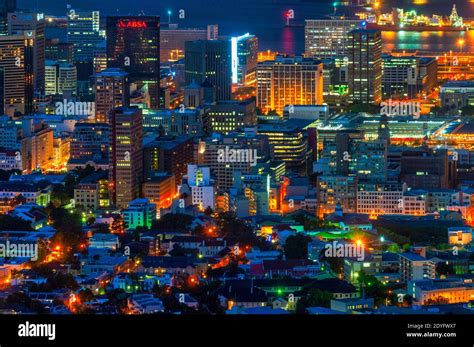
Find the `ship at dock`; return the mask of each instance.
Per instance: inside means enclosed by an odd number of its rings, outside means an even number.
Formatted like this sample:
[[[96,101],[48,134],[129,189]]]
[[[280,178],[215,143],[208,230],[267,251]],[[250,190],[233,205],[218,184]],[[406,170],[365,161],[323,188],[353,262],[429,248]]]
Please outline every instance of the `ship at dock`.
[[[454,4],[451,13],[448,17],[446,17],[439,15],[433,15],[430,17],[422,14],[418,14],[415,10],[408,11],[398,8],[393,8],[392,12],[388,13],[376,13],[372,15],[372,18],[367,18],[367,28],[371,29],[375,29],[383,31],[407,31],[424,32],[428,31],[445,32],[461,32],[469,30],[471,26],[464,22],[464,20],[458,13],[455,5]]]

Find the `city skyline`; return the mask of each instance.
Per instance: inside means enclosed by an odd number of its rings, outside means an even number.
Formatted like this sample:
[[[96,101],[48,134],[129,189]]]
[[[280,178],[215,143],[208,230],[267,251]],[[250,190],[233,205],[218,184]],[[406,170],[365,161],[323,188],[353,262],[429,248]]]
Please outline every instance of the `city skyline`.
[[[440,6],[433,0],[417,0],[409,4],[386,0],[350,0],[324,4],[319,1],[249,1],[219,7],[220,0],[202,0],[193,4],[128,4],[128,13],[112,10],[120,1],[99,4],[73,1],[50,6],[18,0],[0,3],[0,319],[11,313],[16,341],[62,340],[70,338],[65,322],[85,336],[105,322],[116,322],[115,330],[140,339],[143,333],[134,323],[164,324],[158,334],[168,335],[166,323],[186,328],[187,319],[247,321],[249,317],[274,316],[275,327],[288,324],[281,315],[309,320],[329,334],[365,335],[364,342],[381,341],[377,333],[389,329],[384,338],[395,338],[400,342],[429,342],[431,337],[450,343],[466,336],[454,322],[474,317],[474,22],[471,4]],[[129,315],[143,316],[143,321],[133,321]],[[433,324],[448,319],[448,325]]]

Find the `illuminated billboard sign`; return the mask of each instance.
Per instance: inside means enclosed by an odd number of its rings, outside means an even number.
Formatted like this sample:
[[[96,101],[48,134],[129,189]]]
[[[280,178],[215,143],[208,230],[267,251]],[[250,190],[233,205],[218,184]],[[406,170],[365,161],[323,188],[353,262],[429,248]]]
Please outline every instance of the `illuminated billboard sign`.
[[[141,20],[120,20],[117,25],[118,28],[147,28],[147,24],[145,21]]]

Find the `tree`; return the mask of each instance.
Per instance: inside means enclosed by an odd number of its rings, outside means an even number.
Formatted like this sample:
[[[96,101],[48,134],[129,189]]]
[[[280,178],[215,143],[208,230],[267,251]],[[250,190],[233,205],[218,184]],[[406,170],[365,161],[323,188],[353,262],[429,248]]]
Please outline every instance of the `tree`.
[[[57,184],[55,185],[54,185],[51,192],[51,196],[50,200],[52,204],[56,207],[60,207],[69,204],[71,199],[73,196],[69,195],[69,194],[66,189],[62,184]]]
[[[267,250],[271,248],[271,244],[262,237],[258,237],[251,226],[241,219],[238,219],[235,213],[231,212],[223,212],[218,215],[218,223],[220,227],[220,232],[223,237],[236,239],[241,247],[251,246],[252,247],[258,247],[262,250]]]
[[[385,287],[378,279],[371,275],[367,275],[364,271],[360,271],[358,280],[361,288],[365,293],[365,296],[374,298],[375,305],[383,304],[388,296],[389,296],[387,292]]]
[[[294,220],[300,224],[303,225],[305,231],[306,230],[327,229],[330,228],[339,228],[338,226],[334,225],[334,223],[327,221],[324,220],[314,216],[309,217],[309,216],[304,213],[297,213],[297,214],[293,216]]]
[[[298,234],[288,237],[284,246],[285,255],[287,259],[308,259],[308,243],[312,241],[311,237],[305,235],[301,233],[296,233]]]
[[[81,215],[71,210],[70,212],[61,207],[57,208],[52,204],[50,204],[47,209],[49,213],[49,218],[52,225],[57,231],[52,240],[54,245],[58,245],[62,247],[63,251],[67,257],[71,258],[73,252],[76,252],[80,250],[80,246],[84,238],[82,227]]]
[[[152,224],[152,229],[188,229],[191,225],[194,219],[194,217],[184,214],[170,214],[165,215],[158,220],[154,220]]]
[[[48,310],[39,301],[30,299],[25,293],[21,292],[17,292],[9,295],[6,300],[6,303],[8,307],[14,307],[18,305],[24,306],[25,307],[31,310],[36,313],[40,314],[44,314],[48,312]]]
[[[368,113],[375,114],[379,111],[377,107],[378,106],[368,104],[356,103],[351,106],[350,106],[348,111],[351,112],[356,113],[363,112]]]
[[[78,168],[68,173],[65,178],[65,184],[64,186],[65,190],[71,199],[74,195],[74,189],[77,184],[78,183],[84,178],[90,175],[95,172],[95,168],[89,165],[88,165],[84,168]]]
[[[94,225],[94,233],[110,233],[110,226],[108,224],[104,223],[99,223]]]
[[[304,297],[298,300],[296,307],[296,313],[305,313],[307,307],[325,307],[330,308],[330,302],[333,297],[332,293],[315,288],[310,288]]]
[[[113,221],[110,228],[111,232],[117,234],[124,234],[125,232],[125,224],[123,220],[123,218],[121,214],[120,214],[116,216]]]
[[[214,212],[213,213],[213,209],[209,206],[205,209],[204,214],[210,217],[212,216]]]
[[[446,275],[455,274],[454,268],[452,263],[440,262],[442,263],[437,264],[436,268],[436,272],[440,275]]]

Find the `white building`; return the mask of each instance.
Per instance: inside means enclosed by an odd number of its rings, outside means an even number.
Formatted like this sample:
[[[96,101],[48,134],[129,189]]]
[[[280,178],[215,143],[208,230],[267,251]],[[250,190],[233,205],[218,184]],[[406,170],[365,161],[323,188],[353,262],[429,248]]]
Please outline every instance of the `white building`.
[[[357,191],[357,213],[376,215],[383,214],[403,214],[403,190],[392,190],[388,191],[383,190],[379,191]]]
[[[400,265],[399,263],[400,279],[401,283],[406,283],[410,281],[416,281],[426,279],[435,279],[435,264],[431,261],[425,258],[418,254],[414,253],[401,253],[400,256]]]
[[[214,210],[215,204],[215,192],[214,183],[210,177],[210,168],[202,166],[194,165],[188,165],[187,178],[187,183],[191,191],[192,199],[192,204],[196,205],[205,210],[206,208],[210,207]]]
[[[425,215],[427,211],[427,192],[422,190],[418,191],[413,190],[404,193],[402,206],[403,210],[403,214],[408,215]]]

